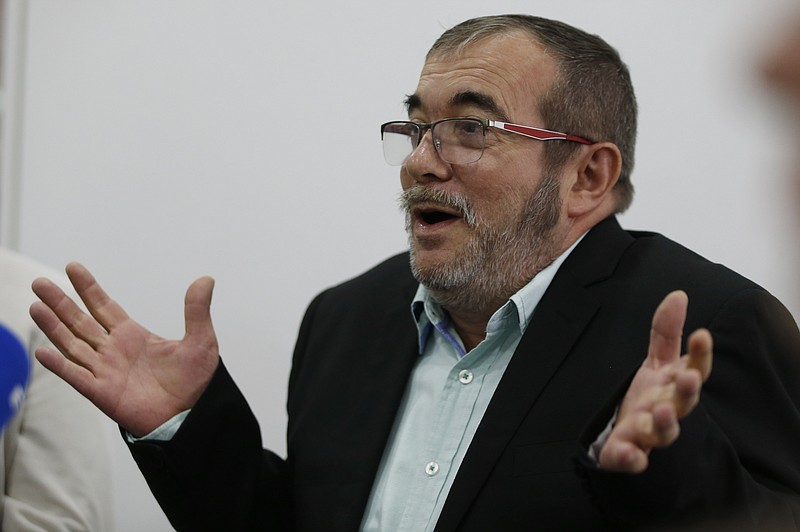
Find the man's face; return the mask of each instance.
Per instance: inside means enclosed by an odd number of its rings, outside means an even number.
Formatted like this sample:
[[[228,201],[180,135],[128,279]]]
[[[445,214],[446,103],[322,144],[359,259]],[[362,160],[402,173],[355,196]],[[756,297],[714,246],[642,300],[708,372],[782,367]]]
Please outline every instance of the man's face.
[[[413,267],[418,278],[440,298],[446,291],[457,292],[474,301],[476,297],[507,299],[564,249],[560,191],[558,175],[546,175],[543,154],[544,143],[490,128],[487,132],[485,150],[479,162],[463,165],[447,164],[437,155],[429,131],[401,168]],[[542,121],[536,105],[541,95],[550,87],[555,75],[555,63],[529,38],[515,33],[478,42],[457,56],[449,55],[434,56],[424,65],[416,92],[409,99],[409,118],[414,121],[429,122],[451,117],[479,117],[542,127]]]

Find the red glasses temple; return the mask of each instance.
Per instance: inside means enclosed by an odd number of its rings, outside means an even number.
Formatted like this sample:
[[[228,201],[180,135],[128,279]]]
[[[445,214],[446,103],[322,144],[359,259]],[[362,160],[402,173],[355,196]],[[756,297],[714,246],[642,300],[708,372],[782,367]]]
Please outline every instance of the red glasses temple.
[[[584,144],[594,144],[589,140],[579,136],[538,128],[492,120],[487,120],[487,124],[491,127],[493,127],[508,131],[542,141],[549,140],[565,140],[572,141]]]

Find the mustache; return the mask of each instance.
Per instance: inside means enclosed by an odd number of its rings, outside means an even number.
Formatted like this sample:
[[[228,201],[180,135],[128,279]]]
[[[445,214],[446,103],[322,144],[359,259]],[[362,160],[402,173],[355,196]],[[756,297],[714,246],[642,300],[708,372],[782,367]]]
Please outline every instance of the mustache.
[[[451,210],[458,212],[469,227],[474,228],[478,226],[477,216],[474,208],[469,199],[464,196],[457,194],[427,187],[419,184],[415,184],[400,193],[398,200],[399,207],[406,215],[407,220],[410,220],[415,207],[421,204],[432,205],[438,205]]]

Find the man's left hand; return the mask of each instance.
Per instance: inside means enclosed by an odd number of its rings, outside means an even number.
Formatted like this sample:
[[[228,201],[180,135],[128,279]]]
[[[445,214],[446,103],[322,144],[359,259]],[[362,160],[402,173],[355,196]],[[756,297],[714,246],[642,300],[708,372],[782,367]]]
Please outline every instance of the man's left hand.
[[[680,355],[682,331],[685,321],[689,297],[682,291],[676,291],[667,295],[657,309],[653,317],[648,355],[633,379],[620,406],[614,426],[599,455],[599,468],[610,471],[640,473],[648,468],[650,450],[654,448],[670,446],[679,436],[680,429],[679,421],[693,410],[698,403],[702,386],[710,374],[712,362],[712,339],[708,330],[700,329],[692,333],[687,344],[688,353]]]

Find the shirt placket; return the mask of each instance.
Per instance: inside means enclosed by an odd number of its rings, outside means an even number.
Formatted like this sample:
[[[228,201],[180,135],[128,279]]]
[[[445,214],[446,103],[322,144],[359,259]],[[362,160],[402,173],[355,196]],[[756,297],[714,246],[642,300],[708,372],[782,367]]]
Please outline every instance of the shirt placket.
[[[415,474],[419,482],[414,483],[420,487],[412,496],[403,519],[403,530],[429,530],[433,528],[433,512],[436,507],[450,476],[454,475],[453,462],[461,446],[467,444],[464,437],[482,389],[483,379],[497,354],[497,333],[490,333],[483,343],[467,354],[457,339],[456,334],[446,321],[436,325],[436,342],[447,342],[458,358],[446,377],[430,426]],[[417,521],[427,515],[427,522]],[[418,512],[423,506],[427,512]],[[411,514],[414,507],[417,511]]]

